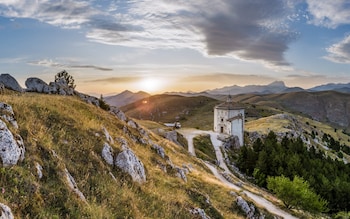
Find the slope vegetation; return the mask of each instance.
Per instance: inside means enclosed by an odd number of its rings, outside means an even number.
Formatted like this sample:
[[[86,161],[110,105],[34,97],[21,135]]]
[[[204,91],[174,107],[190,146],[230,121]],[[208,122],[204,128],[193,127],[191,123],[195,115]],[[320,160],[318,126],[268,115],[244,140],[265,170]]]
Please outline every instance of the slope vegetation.
[[[234,97],[234,100],[239,101],[245,103],[268,106],[277,108],[282,110],[286,110],[295,113],[302,114],[306,115],[315,120],[329,123],[333,125],[347,129],[350,127],[350,96],[347,94],[334,91],[324,91],[322,92],[298,92],[278,94],[262,95],[254,95],[250,94],[246,95],[239,95]]]
[[[16,165],[9,167],[0,166],[0,202],[10,207],[16,218],[196,218],[195,209],[204,209],[205,213],[212,218],[241,218],[239,210],[231,208],[234,199],[230,194],[229,188],[225,187],[210,174],[207,168],[197,159],[188,155],[185,149],[153,134],[139,126],[131,120],[121,120],[114,115],[90,104],[85,103],[76,97],[38,94],[34,93],[13,93],[1,94],[1,102],[5,102],[13,107],[18,125],[18,132],[22,137],[26,148],[25,159]],[[101,154],[106,142],[110,145],[112,151],[117,154],[125,149],[125,143],[133,151],[143,164],[146,172],[146,182],[142,183],[134,182],[132,177],[121,169],[108,163]]]
[[[212,129],[213,120],[213,107],[220,102],[211,98],[202,96],[194,97],[186,97],[175,95],[155,95],[128,105],[121,108],[128,116],[138,119],[143,120],[149,120],[159,122],[171,122],[180,121],[183,125],[191,127],[201,127],[201,129]]]

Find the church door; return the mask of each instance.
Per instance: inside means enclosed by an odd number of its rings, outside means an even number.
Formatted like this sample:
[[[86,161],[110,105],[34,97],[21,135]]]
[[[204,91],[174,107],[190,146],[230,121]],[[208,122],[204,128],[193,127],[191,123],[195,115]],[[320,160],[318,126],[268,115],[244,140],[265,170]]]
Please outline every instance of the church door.
[[[220,132],[223,133],[224,128],[222,127],[221,126]]]

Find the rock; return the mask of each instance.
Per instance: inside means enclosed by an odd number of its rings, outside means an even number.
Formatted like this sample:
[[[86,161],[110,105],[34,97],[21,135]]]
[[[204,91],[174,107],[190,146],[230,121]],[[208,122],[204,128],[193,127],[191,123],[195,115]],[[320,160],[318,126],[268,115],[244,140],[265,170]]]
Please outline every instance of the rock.
[[[0,203],[0,218],[3,219],[14,219],[14,217],[11,210],[7,205]]]
[[[179,167],[175,167],[176,173],[177,171],[176,176],[180,178],[186,182],[187,182],[187,177],[184,169],[183,169]]]
[[[191,209],[190,212],[190,213],[194,215],[198,215],[201,219],[209,219],[211,218],[207,215],[206,214],[204,210],[200,208],[193,208],[195,209]]]
[[[65,167],[64,173],[66,177],[67,183],[68,181],[68,186],[72,189],[74,193],[78,195],[78,196],[82,201],[86,202],[86,199],[82,192],[80,191],[74,179]]]
[[[115,162],[115,165],[131,176],[133,180],[139,183],[142,183],[146,182],[146,176],[144,166],[143,164],[134,153],[131,149],[128,148],[123,151],[117,155]]]
[[[4,84],[0,83],[0,94],[3,94],[5,92],[5,88]]]
[[[99,107],[100,106],[99,99],[95,97],[84,94],[77,91],[74,91],[75,96],[76,95],[85,102],[87,102],[88,103]]]
[[[49,83],[49,87],[48,92],[51,94],[68,95],[75,95],[74,88],[70,87],[64,79],[62,79],[56,82],[51,82]]]
[[[234,136],[236,135],[232,136],[231,136],[223,140],[223,146],[227,149],[239,149],[241,146],[240,145],[238,136]]]
[[[10,75],[8,74],[1,74],[0,77],[0,83],[2,83],[5,87],[5,88],[20,92],[23,92],[23,90],[22,88],[17,81],[17,80]]]
[[[165,132],[165,133],[164,137],[170,141],[171,141],[178,145],[183,146],[178,142],[177,133],[174,129],[173,131],[171,131]]]
[[[152,147],[157,153],[158,154],[164,159],[166,155],[163,147],[160,146],[156,144],[152,144]]]
[[[106,162],[110,165],[113,165],[114,161],[114,153],[112,148],[108,143],[104,143],[104,145],[102,151],[102,156]]]
[[[7,127],[5,123],[1,120],[0,121],[0,157],[4,166],[9,166],[17,164],[18,160],[23,159],[25,150],[24,148],[23,141],[21,143],[21,139],[16,139]],[[17,144],[20,143],[20,145]]]
[[[49,93],[50,89],[48,84],[42,80],[38,78],[32,77],[33,78],[28,78],[25,82],[26,87],[27,87],[26,91],[28,92],[32,92],[47,93],[45,94]]]
[[[38,178],[41,179],[43,175],[42,172],[43,169],[42,166],[38,163],[36,161],[35,165],[37,172]]]
[[[4,120],[8,122],[16,129],[18,129],[18,125],[16,119],[15,119],[13,110],[11,106],[5,103],[1,102],[0,103],[0,117]]]
[[[15,138],[16,142],[20,150],[20,156],[19,160],[22,161],[23,161],[25,157],[24,158],[25,152],[25,148],[23,140],[21,136],[17,134],[16,133]]]
[[[109,174],[116,183],[117,181],[117,180],[115,176],[114,177],[113,173],[109,172]]]
[[[110,110],[110,112],[114,115],[120,120],[125,122],[127,121],[127,117],[126,116],[119,108],[115,107],[112,106]]]
[[[139,127],[138,126],[137,123],[132,120],[129,120],[127,123],[129,127],[130,125],[130,127],[135,129]]]
[[[109,133],[105,127],[102,127],[102,129],[106,138],[106,139],[109,143],[113,144],[114,142],[113,138],[111,137]]]
[[[252,219],[254,218],[255,210],[255,209],[254,205],[249,206],[249,204],[240,196],[238,196],[236,200],[237,205],[241,208],[244,213],[246,214],[247,218]]]
[[[117,140],[121,145],[122,150],[124,150],[129,149],[127,140],[123,139],[125,138],[119,137],[121,138],[117,138]]]

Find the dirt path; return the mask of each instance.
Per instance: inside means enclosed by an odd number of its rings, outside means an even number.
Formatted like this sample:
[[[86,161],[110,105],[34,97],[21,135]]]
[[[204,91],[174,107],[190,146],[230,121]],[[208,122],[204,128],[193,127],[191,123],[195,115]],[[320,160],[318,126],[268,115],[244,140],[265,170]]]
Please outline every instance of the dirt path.
[[[245,194],[256,203],[266,208],[270,212],[274,214],[282,217],[286,219],[297,219],[297,218],[286,212],[281,209],[269,201],[264,198],[254,194],[240,187],[239,187],[228,181],[219,173],[216,167],[209,163],[205,162],[206,166],[210,169],[216,178],[217,178],[226,185],[231,188],[238,191],[242,189],[244,194]],[[193,145],[193,138],[198,135],[203,134],[210,134],[211,140],[213,145],[215,149],[216,156],[220,166],[224,171],[232,174],[224,161],[223,156],[220,149],[222,142],[217,139],[218,133],[210,131],[203,131],[195,129],[182,129],[178,131],[188,140],[188,152],[195,156],[195,149]]]

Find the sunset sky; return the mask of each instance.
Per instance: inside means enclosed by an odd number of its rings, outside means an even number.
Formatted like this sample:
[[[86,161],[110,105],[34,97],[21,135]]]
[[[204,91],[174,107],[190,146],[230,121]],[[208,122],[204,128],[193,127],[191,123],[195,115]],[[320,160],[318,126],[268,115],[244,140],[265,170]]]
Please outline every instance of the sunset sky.
[[[23,87],[27,77],[38,77],[47,82],[52,81],[56,73],[65,69],[75,78],[77,90],[88,93],[103,94],[119,93],[126,89],[133,91],[143,90],[152,93],[160,93],[166,91],[200,91],[232,85],[267,84],[277,80],[283,80],[287,86],[299,86],[306,88],[332,82],[350,83],[350,0],[344,0],[111,0],[0,0],[0,73],[9,73],[17,79]]]

